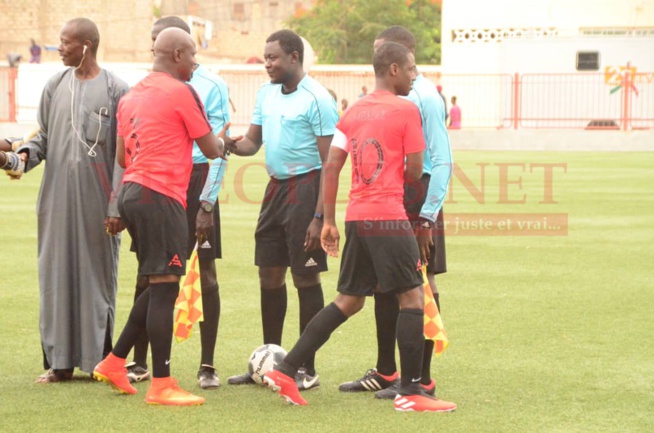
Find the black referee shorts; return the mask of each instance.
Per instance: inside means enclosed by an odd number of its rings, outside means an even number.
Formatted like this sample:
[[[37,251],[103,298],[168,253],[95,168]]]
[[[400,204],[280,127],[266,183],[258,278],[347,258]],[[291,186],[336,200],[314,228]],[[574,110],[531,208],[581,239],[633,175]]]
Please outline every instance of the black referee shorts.
[[[346,241],[343,250],[338,285],[338,292],[348,295],[357,296],[373,296],[378,284],[382,293],[393,291],[397,293],[401,293],[422,285],[423,281],[420,260],[420,253],[411,223],[406,220],[388,220],[386,221],[346,221],[345,226]]]
[[[300,275],[313,274],[327,270],[326,254],[320,247],[312,251],[304,252],[304,244],[307,230],[313,219],[317,203],[320,184],[320,170],[315,170],[311,172],[284,180],[270,179],[266,189],[255,234],[255,265],[262,267],[290,267],[293,274]]]
[[[196,242],[196,220],[198,212],[200,209],[200,197],[206,181],[209,171],[209,163],[193,164],[193,167],[187,192],[187,206],[186,213],[189,237],[188,248],[188,255],[189,259]],[[212,232],[207,239],[202,242],[198,247],[198,256],[201,261],[207,261],[222,258],[220,216],[218,199],[216,201],[213,212],[214,226]]]
[[[154,191],[137,183],[127,182],[122,186],[118,199],[118,208],[122,219],[132,239],[132,250],[136,252],[139,265],[138,276],[163,275],[184,275],[186,270],[186,252],[188,240],[188,234],[186,220],[186,214],[182,204],[173,198]]]

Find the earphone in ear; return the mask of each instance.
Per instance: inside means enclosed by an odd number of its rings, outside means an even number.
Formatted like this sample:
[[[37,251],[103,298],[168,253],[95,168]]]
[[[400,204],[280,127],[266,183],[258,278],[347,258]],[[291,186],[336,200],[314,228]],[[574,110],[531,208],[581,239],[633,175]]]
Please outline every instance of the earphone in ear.
[[[83,49],[83,54],[84,56],[87,50],[88,46],[85,45]]]

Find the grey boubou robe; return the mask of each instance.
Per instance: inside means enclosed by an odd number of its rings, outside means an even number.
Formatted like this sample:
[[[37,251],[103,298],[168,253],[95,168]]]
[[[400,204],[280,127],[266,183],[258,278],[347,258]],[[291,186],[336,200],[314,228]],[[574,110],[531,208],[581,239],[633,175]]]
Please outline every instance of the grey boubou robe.
[[[78,367],[85,372],[92,372],[95,366],[102,358],[106,335],[112,340],[117,286],[117,271],[120,237],[107,236],[103,221],[108,216],[119,216],[112,191],[117,191],[122,177],[122,169],[115,163],[116,143],[116,113],[120,97],[128,91],[128,85],[104,69],[95,79],[81,81],[73,78],[74,69],[70,68],[50,78],[44,89],[38,112],[38,121],[41,132],[17,152],[29,150],[28,171],[45,159],[46,163],[37,204],[38,226],[38,263],[40,294],[40,330],[43,349],[51,369],[64,369]]]

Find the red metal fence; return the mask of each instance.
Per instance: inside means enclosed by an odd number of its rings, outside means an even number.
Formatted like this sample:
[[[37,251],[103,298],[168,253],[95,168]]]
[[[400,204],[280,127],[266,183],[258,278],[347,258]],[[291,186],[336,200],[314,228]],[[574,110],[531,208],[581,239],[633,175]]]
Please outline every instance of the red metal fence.
[[[462,128],[527,129],[539,128],[558,129],[654,129],[654,73],[638,73],[628,67],[601,73],[542,74],[441,74],[436,67],[426,67],[421,70],[428,79],[441,86],[450,106],[450,98],[455,95],[462,112]],[[262,65],[207,65],[211,70],[218,71],[228,84],[236,110],[232,115],[232,124],[240,126],[249,125],[257,90],[268,78]],[[374,75],[371,66],[352,67],[319,65],[311,71],[311,75],[338,95],[339,106],[342,99],[348,99],[350,105],[355,102],[364,84],[371,92],[374,87]],[[21,111],[21,120],[29,109],[35,112],[34,101],[38,101],[38,95],[19,99],[33,101],[23,104],[16,100],[16,69],[0,68],[0,121],[16,121],[17,105]]]
[[[0,67],[0,121],[13,122],[16,120],[16,100],[15,85],[17,73],[17,68],[4,68]]]
[[[542,74],[442,74],[437,71],[422,72],[430,80],[441,85],[450,107],[452,95],[457,97],[457,103],[462,111],[462,128],[527,129],[539,128],[560,129],[654,129],[654,73],[630,73],[614,76],[602,73]],[[229,84],[231,96],[237,107],[237,112],[233,114],[233,125],[248,125],[256,92],[260,85],[268,79],[263,70],[246,70],[230,69],[220,69],[220,74]],[[357,98],[364,84],[371,90],[375,87],[373,70],[328,70],[325,66],[310,74],[328,88],[334,90],[340,100],[346,98],[351,105]]]

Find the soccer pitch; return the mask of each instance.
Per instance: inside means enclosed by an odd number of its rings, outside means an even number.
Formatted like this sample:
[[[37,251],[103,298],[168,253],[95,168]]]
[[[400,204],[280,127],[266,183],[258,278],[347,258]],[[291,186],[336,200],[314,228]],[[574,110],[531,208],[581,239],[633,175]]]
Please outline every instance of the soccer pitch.
[[[460,217],[449,221],[447,242],[448,274],[438,277],[444,321],[451,343],[445,354],[432,362],[439,397],[458,403],[458,411],[448,414],[395,413],[391,402],[374,399],[372,394],[340,394],[338,384],[359,377],[376,362],[376,347],[372,303],[338,329],[316,357],[322,387],[304,393],[308,407],[291,407],[268,389],[256,386],[227,386],[227,377],[245,372],[248,354],[262,343],[257,271],[253,263],[255,226],[266,179],[262,153],[252,158],[231,157],[221,198],[223,258],[217,263],[222,309],[215,363],[223,385],[215,391],[202,391],[195,385],[200,353],[198,332],[182,344],[173,343],[172,373],[183,387],[207,398],[205,406],[186,408],[150,407],[143,401],[148,384],[137,384],[138,395],[122,396],[78,371],[72,382],[46,385],[32,383],[43,370],[38,327],[39,301],[36,261],[37,249],[35,205],[43,167],[13,182],[1,175],[0,272],[0,373],[0,432],[63,431],[144,431],[191,432],[209,431],[418,432],[436,431],[495,432],[650,431],[654,428],[654,346],[652,340],[654,301],[654,193],[654,153],[459,152],[453,153],[458,166],[451,195],[445,205],[446,214]],[[136,259],[129,251],[129,237],[123,234],[114,342],[126,320],[133,301]],[[298,301],[289,276],[289,301],[283,346],[289,350],[298,337]],[[326,302],[334,298],[339,262],[330,258],[330,270],[322,276]],[[350,173],[344,169],[340,194],[345,201]],[[341,227],[345,204],[339,205]]]

